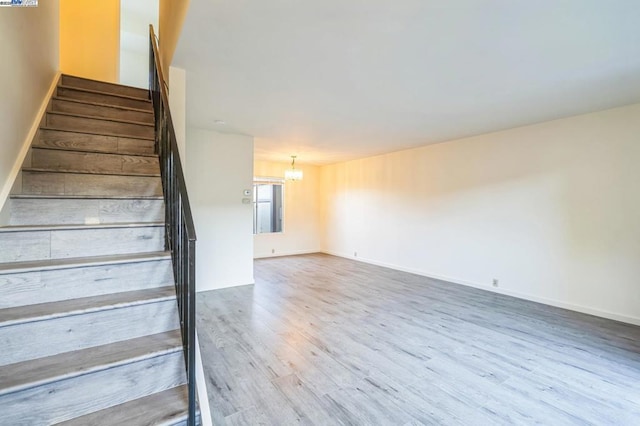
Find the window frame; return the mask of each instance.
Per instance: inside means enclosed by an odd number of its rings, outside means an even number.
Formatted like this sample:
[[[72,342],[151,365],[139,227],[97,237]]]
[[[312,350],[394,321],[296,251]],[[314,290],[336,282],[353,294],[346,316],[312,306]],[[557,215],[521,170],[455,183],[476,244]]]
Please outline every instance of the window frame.
[[[253,179],[252,189],[253,193],[252,205],[253,213],[252,211],[253,229],[253,236],[262,235],[283,234],[285,231],[285,183],[286,183],[285,179],[280,177],[258,176],[254,176]],[[281,230],[272,232],[257,232],[257,210],[258,206],[257,197],[257,185],[281,185]]]

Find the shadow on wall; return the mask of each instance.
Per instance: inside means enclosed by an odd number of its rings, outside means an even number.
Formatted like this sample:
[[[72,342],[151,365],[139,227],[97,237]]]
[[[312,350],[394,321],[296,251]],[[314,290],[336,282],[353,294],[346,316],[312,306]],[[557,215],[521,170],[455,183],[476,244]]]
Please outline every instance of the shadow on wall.
[[[581,116],[329,166],[322,167],[323,221],[325,229],[324,250],[349,257],[357,252],[360,259],[491,289],[492,278],[499,278],[502,290],[640,319],[640,301],[633,287],[640,270],[637,260],[640,256],[640,192],[635,187],[640,178],[640,148],[634,135],[640,134],[640,104]]]

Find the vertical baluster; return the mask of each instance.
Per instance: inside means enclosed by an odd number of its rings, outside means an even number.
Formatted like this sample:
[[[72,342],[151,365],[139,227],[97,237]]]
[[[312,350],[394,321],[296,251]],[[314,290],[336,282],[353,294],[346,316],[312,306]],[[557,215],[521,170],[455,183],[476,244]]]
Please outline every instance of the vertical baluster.
[[[183,274],[184,265],[183,261],[182,230],[181,223],[178,223],[177,222],[175,231],[177,232],[176,238],[177,244],[177,251],[176,262],[178,266],[178,271],[176,277],[177,282],[179,287],[179,291],[178,298],[179,302],[180,320],[184,327],[185,325],[183,313],[184,307],[184,301],[182,296],[183,292],[184,282],[182,278]],[[182,217],[181,206],[181,199],[179,196],[177,203],[179,210],[177,218],[181,222]]]
[[[189,410],[189,424],[195,426],[196,416],[196,397],[195,374],[195,355],[196,351],[195,344],[195,323],[196,319],[195,312],[196,293],[195,282],[195,239],[188,241],[186,249],[186,257],[189,264],[187,269],[187,273],[185,285],[187,291],[188,303],[188,323],[187,330],[188,334],[187,341],[187,366],[188,382],[193,384],[193,386],[189,386],[188,390]]]

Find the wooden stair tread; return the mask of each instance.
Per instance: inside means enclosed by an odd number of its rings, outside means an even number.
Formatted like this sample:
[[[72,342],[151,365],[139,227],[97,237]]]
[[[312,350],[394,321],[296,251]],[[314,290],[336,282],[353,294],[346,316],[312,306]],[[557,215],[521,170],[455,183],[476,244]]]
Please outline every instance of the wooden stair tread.
[[[157,154],[132,153],[128,153],[107,151],[92,150],[92,149],[73,147],[62,147],[47,145],[33,145],[30,149],[43,149],[57,151],[79,152],[81,153],[104,154],[110,155],[129,156],[141,157],[150,158],[158,158]],[[80,133],[78,132],[71,132],[74,133]]]
[[[0,395],[3,395],[28,389],[50,383],[116,367],[121,365],[156,357],[182,350],[182,343],[180,329],[166,332],[65,353],[37,359],[15,363],[0,367]]]
[[[154,115],[154,112],[151,110],[142,109],[138,108],[116,105],[99,102],[95,102],[83,100],[76,99],[57,95],[52,97],[52,100],[57,100],[76,103],[103,107],[138,112],[148,114],[152,116]]]
[[[39,127],[39,129],[47,131],[63,132],[67,133],[78,134],[92,135],[103,136],[108,136],[116,138],[127,139],[132,139],[142,140],[149,141],[147,140],[155,141],[155,139],[137,136],[128,136],[103,134],[103,133],[84,130],[71,129],[52,126],[43,125]]]
[[[21,193],[32,194],[95,196],[113,195],[118,196],[162,196],[162,182],[160,177],[154,176],[102,174],[98,173],[88,174],[71,173],[56,171],[27,171],[23,170],[22,177],[23,183]]]
[[[58,88],[75,90],[90,93],[117,97],[129,99],[137,101],[142,101],[151,104],[152,102],[150,99],[142,97],[138,97],[121,94],[101,91],[90,89],[74,86],[60,84],[57,86]]]
[[[97,171],[93,171],[74,169],[59,169],[55,168],[35,167],[23,167],[21,171],[34,172],[57,173],[87,174],[92,175],[102,175],[125,176],[159,177],[162,175],[159,173],[139,173],[128,171],[109,171],[103,170]]]
[[[172,425],[186,420],[188,415],[188,389],[186,385],[182,385],[143,398],[137,399],[64,422],[56,424],[60,426],[82,426],[91,425],[112,426],[129,425],[133,426]]]
[[[72,149],[52,149],[48,147],[32,146],[30,151],[31,159],[28,169],[49,169],[73,172],[96,173],[122,173],[140,175],[160,175],[160,167],[159,160],[156,156],[105,152],[97,152],[89,153]]]
[[[36,271],[40,271],[62,269],[68,269],[95,266],[125,264],[132,263],[157,261],[171,259],[171,252],[167,251],[153,252],[98,256],[75,258],[50,259],[33,261],[14,262],[0,263],[0,275],[5,274],[12,274]]]
[[[164,222],[138,222],[136,223],[112,223],[90,224],[75,224],[53,225],[26,225],[6,226],[0,227],[0,233],[7,232],[24,232],[47,231],[72,230],[102,229],[111,228],[134,228],[157,227],[164,227]]]
[[[175,300],[175,287],[162,287],[150,289],[125,292],[52,302],[0,309],[0,328],[36,321],[40,321],[101,311],[116,309],[131,306]]]
[[[96,83],[104,85],[127,89],[142,92],[141,97],[148,99],[149,92],[149,88],[143,88],[127,85],[94,79],[86,77],[77,76],[69,74],[65,73],[61,74],[60,85],[65,78],[69,78],[79,80]],[[72,87],[79,87],[77,86],[69,85]]]
[[[83,115],[76,112],[62,113],[64,112],[47,112],[44,124],[46,126],[93,132],[97,132],[104,135],[117,135],[125,137],[137,137],[149,139],[154,139],[155,136],[153,124],[127,121],[101,116],[97,116]]]
[[[158,156],[154,154],[130,154],[115,152],[94,151],[76,150],[78,149],[63,148],[47,146],[38,146],[36,145],[31,147],[32,150],[64,151],[73,152],[88,153],[100,155],[104,156],[125,157],[130,157],[153,158],[157,158]]]
[[[115,122],[136,125],[148,127],[154,127],[154,123],[147,123],[135,121],[106,117],[97,116],[93,115],[88,115],[72,113],[56,111],[47,111],[47,114],[52,115],[57,115],[74,117],[88,119]]]
[[[41,126],[40,129],[45,130],[59,131],[63,131],[73,133],[88,134],[104,136],[109,136],[121,138],[131,139],[148,140],[153,141],[156,139],[151,137],[146,137],[131,135],[126,135],[116,134],[108,132],[103,132],[83,130],[68,129],[63,127],[47,126]]]
[[[114,195],[67,195],[45,194],[11,194],[9,197],[13,199],[86,199],[97,200],[101,199],[110,200],[117,200],[121,199],[126,200],[163,200],[164,196],[140,196],[132,195],[128,196]]]

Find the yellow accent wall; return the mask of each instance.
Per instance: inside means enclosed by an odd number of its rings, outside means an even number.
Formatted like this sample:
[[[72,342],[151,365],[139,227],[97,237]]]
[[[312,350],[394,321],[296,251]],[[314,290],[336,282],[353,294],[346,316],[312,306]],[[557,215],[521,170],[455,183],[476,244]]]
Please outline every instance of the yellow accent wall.
[[[189,6],[190,0],[160,0],[159,9],[159,28],[157,33],[159,40],[159,46],[163,71],[166,79],[168,79],[169,66],[170,66],[181,32],[187,12]]]
[[[118,83],[119,77],[120,39],[120,0],[60,0],[60,68],[63,73],[99,80]]]

